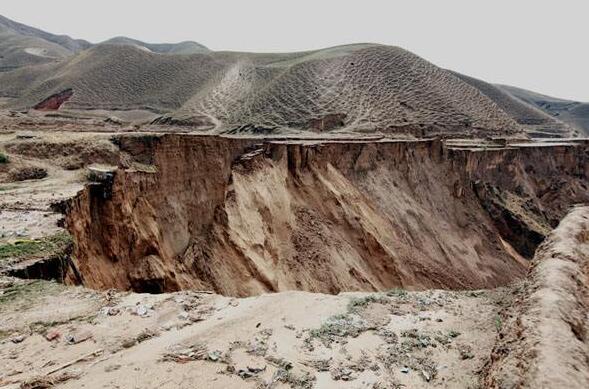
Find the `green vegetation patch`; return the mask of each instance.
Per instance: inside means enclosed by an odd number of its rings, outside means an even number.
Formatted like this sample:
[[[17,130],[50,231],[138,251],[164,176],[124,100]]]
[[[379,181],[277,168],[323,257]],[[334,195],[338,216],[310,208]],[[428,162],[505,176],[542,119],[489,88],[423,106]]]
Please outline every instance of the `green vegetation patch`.
[[[347,308],[349,313],[355,313],[360,309],[364,308],[373,303],[386,304],[390,301],[387,297],[379,295],[369,295],[364,297],[358,298],[352,298],[348,304]]]
[[[9,162],[9,159],[7,155],[1,152],[0,153],[0,164],[4,164]]]
[[[15,185],[0,185],[0,192],[11,190],[17,188],[17,186]]]
[[[373,304],[387,304],[391,301],[388,297],[380,294],[373,294],[362,297],[354,297],[350,299],[345,313],[335,315],[328,318],[319,328],[310,330],[308,340],[315,338],[322,340],[324,344],[329,345],[335,338],[352,337],[356,337],[361,333],[370,329],[373,329],[369,323],[360,316],[362,310]]]
[[[303,372],[299,374],[295,374],[293,371],[287,370],[281,368],[276,372],[277,381],[284,383],[288,385],[292,388],[299,389],[312,389],[316,380],[315,376],[308,372]]]
[[[17,259],[41,255],[49,255],[64,250],[68,245],[72,243],[72,238],[67,232],[62,232],[52,236],[39,239],[29,240],[19,240],[12,243],[4,244],[0,245],[0,260],[3,260],[11,258]]]
[[[312,329],[310,332],[310,337],[315,338],[328,339],[334,337],[348,337],[346,336],[356,337],[365,330],[366,324],[364,320],[356,316],[347,314],[339,314],[331,317],[317,329]]]
[[[386,295],[390,297],[394,297],[401,298],[407,297],[408,293],[406,290],[399,288],[395,288],[386,292]]]
[[[33,281],[29,281],[19,282],[2,290],[3,292],[0,296],[0,309],[2,304],[18,300],[23,301],[33,301],[40,296],[45,296],[57,293],[62,290],[63,286],[53,281],[35,280]]]

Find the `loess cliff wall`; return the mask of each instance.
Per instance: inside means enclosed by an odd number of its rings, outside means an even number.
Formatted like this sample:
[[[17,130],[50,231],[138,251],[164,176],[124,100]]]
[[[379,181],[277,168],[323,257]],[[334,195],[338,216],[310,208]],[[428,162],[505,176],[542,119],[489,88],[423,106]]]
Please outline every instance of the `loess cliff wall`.
[[[100,289],[115,288],[154,293],[188,288],[213,290],[226,295],[242,296],[293,289],[332,293],[348,290],[382,290],[395,287],[414,289],[433,288],[467,289],[496,287],[525,275],[530,254],[573,203],[587,201],[587,144],[581,143],[547,148],[535,147],[477,151],[444,147],[440,141],[390,142],[334,141],[328,142],[259,140],[171,134],[159,136],[124,136],[117,143],[130,160],[118,169],[111,184],[91,184],[67,205],[66,225],[76,240],[66,281]]]

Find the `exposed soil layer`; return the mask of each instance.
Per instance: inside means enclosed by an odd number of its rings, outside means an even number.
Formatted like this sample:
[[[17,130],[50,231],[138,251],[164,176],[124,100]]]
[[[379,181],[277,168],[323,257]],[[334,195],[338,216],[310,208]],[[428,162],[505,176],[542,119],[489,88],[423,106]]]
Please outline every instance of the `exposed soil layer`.
[[[261,141],[252,139],[169,134],[160,136],[124,136],[117,139],[118,146],[135,161],[122,164],[111,182],[97,182],[84,189],[67,207],[66,225],[76,242],[66,281],[100,289],[115,288],[147,292],[159,292],[190,288],[213,290],[221,294],[243,296],[292,289],[332,293],[348,290],[382,290],[394,287],[414,289],[435,288],[490,288],[503,285],[526,274],[527,262],[535,248],[573,203],[589,201],[586,185],[589,166],[586,142],[500,148],[492,150],[444,146],[438,141],[394,142],[333,141],[327,142]]]
[[[60,108],[63,104],[73,96],[73,89],[67,89],[63,91],[53,95],[45,99],[36,105],[35,104],[34,109],[39,110],[43,110],[47,111],[56,110]]]

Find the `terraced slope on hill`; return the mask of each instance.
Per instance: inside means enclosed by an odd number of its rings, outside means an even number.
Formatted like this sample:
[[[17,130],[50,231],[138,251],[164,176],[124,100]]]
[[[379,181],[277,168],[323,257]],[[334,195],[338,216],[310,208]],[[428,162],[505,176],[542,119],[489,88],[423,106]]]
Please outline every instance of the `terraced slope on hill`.
[[[324,131],[344,129],[414,133],[490,131],[500,133],[517,133],[520,129],[516,122],[479,91],[451,74],[400,48],[376,45],[354,45],[303,53],[266,55],[241,53],[216,53],[185,55],[161,55],[131,46],[100,45],[56,64],[21,69],[0,75],[1,94],[18,97],[10,104],[19,108],[30,108],[50,96],[71,88],[74,94],[65,107],[76,109],[145,109],[169,114],[164,120],[212,129],[228,130],[244,125],[273,129],[277,127]]]
[[[290,127],[326,131],[342,128],[358,130],[423,133],[438,131],[471,131],[475,129],[501,129],[507,132],[517,132],[517,124],[483,95],[451,74],[401,48],[377,45],[351,45],[298,54],[292,58],[266,57],[263,64],[256,56],[243,54],[231,60],[221,77],[184,104],[173,116],[184,120],[203,115],[229,126],[252,124],[264,127]]]
[[[527,131],[533,135],[540,136],[552,136],[565,133],[572,133],[575,129],[571,127],[569,123],[559,119],[551,114],[544,111],[541,108],[527,100],[521,99],[514,95],[507,89],[501,86],[492,84],[464,75],[457,73],[453,73],[457,76],[479,90],[485,95],[491,99],[504,111],[517,121],[516,122],[526,127]]]
[[[570,126],[499,87],[437,67],[424,59],[401,48],[374,44],[355,44],[305,52],[268,54],[229,52],[214,52],[195,42],[183,42],[176,44],[151,44],[124,37],[117,37],[98,45],[48,33],[1,18],[0,35],[5,37],[0,46],[0,65],[5,71],[0,73],[0,109],[27,110],[31,108],[106,111],[142,110],[160,116],[156,123],[188,126],[194,129],[234,133],[274,133],[305,130],[316,132],[376,132],[393,135],[523,136],[524,132],[541,136],[569,136],[574,132]]]
[[[68,103],[69,107],[81,109],[129,109],[141,107],[156,110],[168,110],[180,106],[182,102],[190,98],[196,89],[203,87],[210,77],[212,72],[219,70],[220,66],[207,55],[186,56],[182,55],[167,56],[151,53],[131,46],[109,45],[99,45],[55,65],[24,69],[0,75],[4,91],[9,95],[16,95],[21,91],[15,105],[21,107],[31,107],[47,97],[67,89],[72,89],[74,94]],[[195,68],[201,71],[195,72]]]
[[[549,115],[559,120],[568,124],[585,135],[589,135],[589,103],[585,103],[557,98],[544,95],[516,87],[503,85],[498,85],[498,88],[506,91],[516,98],[529,104],[543,111]]]

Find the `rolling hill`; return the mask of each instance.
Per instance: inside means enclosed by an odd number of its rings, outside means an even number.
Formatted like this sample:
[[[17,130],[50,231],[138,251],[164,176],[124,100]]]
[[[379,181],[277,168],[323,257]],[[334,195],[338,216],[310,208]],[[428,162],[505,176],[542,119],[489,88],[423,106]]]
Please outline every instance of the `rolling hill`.
[[[66,58],[90,46],[88,42],[81,40],[75,40],[66,36],[60,36],[52,34],[15,22],[0,15],[0,72],[10,71],[25,66],[36,65],[55,61]]]
[[[144,42],[126,37],[114,37],[102,43],[105,44],[110,44],[126,46],[134,46],[140,49],[151,52],[163,54],[190,54],[205,53],[209,52],[209,49],[203,45],[192,41],[188,41],[177,43],[161,43],[157,44]]]
[[[51,34],[1,18],[0,33],[7,38],[1,42],[0,108],[26,110],[36,107],[45,109],[126,111],[142,110],[161,115],[155,123],[190,126],[195,129],[234,133],[247,132],[263,133],[306,130],[317,132],[376,132],[393,135],[431,136],[436,134],[477,136],[529,134],[541,136],[569,136],[575,128],[503,88],[443,69],[402,48],[375,44],[357,44],[297,53],[266,54],[212,51],[194,41],[175,44],[151,44],[124,37],[118,37],[96,45],[83,41]]]
[[[589,103],[585,103],[557,98],[544,95],[523,89],[504,85],[497,86],[506,91],[518,99],[532,106],[536,107],[557,120],[564,122],[589,137]]]
[[[570,124],[562,121],[533,104],[517,97],[504,87],[492,84],[467,76],[458,73],[454,73],[455,75],[479,90],[486,96],[495,102],[502,110],[508,114],[519,124],[525,127],[528,133],[534,136],[547,137],[557,136],[560,134],[574,131]]]

